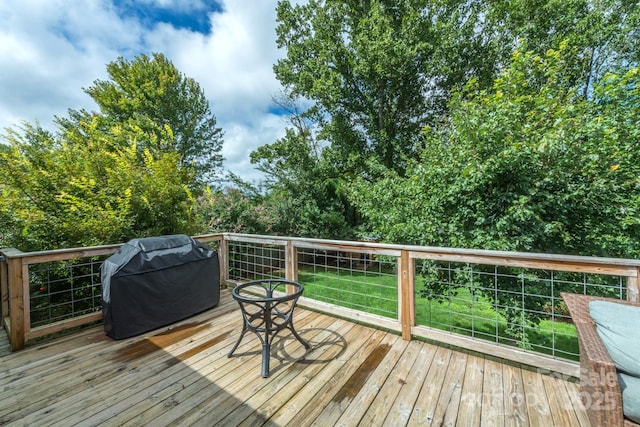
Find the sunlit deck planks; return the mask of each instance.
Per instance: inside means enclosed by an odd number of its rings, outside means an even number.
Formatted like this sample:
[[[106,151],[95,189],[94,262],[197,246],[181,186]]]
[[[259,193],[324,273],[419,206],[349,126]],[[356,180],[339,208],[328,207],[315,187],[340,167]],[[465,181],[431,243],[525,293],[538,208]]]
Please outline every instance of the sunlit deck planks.
[[[203,425],[321,425],[492,425],[589,426],[586,415],[575,402],[579,399],[578,387],[572,383],[490,359],[418,341],[407,342],[395,335],[302,309],[296,310],[296,330],[314,347],[308,352],[285,330],[273,344],[271,363],[271,378],[263,379],[260,375],[261,354],[258,338],[248,334],[232,359],[226,356],[241,330],[241,319],[235,303],[226,293],[219,307],[173,326],[144,336],[118,341],[106,337],[100,328],[94,328],[2,357],[0,372],[0,425]]]

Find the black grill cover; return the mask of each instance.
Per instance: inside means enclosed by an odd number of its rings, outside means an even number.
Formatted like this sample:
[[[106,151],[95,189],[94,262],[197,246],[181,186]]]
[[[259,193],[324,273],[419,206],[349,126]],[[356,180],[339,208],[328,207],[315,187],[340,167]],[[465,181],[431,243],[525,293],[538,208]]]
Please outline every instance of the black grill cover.
[[[103,321],[106,334],[115,339],[127,338],[175,322],[212,307],[218,304],[220,292],[219,279],[219,264],[217,252],[185,235],[166,236],[136,239],[130,240],[104,262],[101,268]]]

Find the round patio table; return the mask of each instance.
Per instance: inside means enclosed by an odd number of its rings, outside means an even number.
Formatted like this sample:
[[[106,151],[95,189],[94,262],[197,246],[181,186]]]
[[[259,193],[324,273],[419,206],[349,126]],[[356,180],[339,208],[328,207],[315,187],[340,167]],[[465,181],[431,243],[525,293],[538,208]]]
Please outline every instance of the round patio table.
[[[232,291],[232,296],[239,304],[243,319],[243,328],[238,340],[227,356],[232,356],[248,330],[254,332],[262,342],[262,370],[261,375],[265,378],[269,376],[270,346],[275,336],[283,329],[289,329],[295,338],[307,349],[312,347],[301,338],[295,330],[293,323],[293,314],[298,298],[303,294],[303,286],[295,281],[279,279],[267,279],[250,281],[236,286]]]

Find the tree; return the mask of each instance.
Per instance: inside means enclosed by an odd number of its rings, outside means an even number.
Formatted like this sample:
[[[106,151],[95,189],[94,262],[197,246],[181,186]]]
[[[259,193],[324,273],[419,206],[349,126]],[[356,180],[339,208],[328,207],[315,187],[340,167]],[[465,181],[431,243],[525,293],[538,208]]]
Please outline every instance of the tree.
[[[460,90],[472,77],[480,89],[490,88],[498,72],[508,66],[514,49],[524,46],[542,57],[550,49],[557,50],[564,39],[575,48],[571,58],[565,58],[569,66],[565,71],[569,84],[580,86],[582,96],[592,96],[594,84],[608,71],[618,65],[638,63],[640,11],[635,1],[603,0],[540,1],[524,0],[459,1],[407,0],[401,1],[313,0],[302,6],[283,0],[278,3],[277,43],[288,54],[273,67],[277,77],[292,93],[313,102],[314,115],[318,122],[318,139],[325,142],[326,147],[322,155],[333,168],[335,177],[367,176],[372,182],[387,168],[403,174],[408,158],[415,156],[422,139],[420,129],[426,125],[432,126],[448,114],[448,102],[453,90]]]
[[[24,250],[40,250],[76,246],[86,246],[125,241],[130,238],[179,233],[191,234],[201,229],[195,220],[194,191],[202,192],[202,185],[195,159],[206,148],[212,156],[219,148],[221,134],[196,83],[184,77],[159,54],[151,62],[144,56],[129,63],[121,60],[109,66],[110,73],[118,83],[99,82],[90,90],[101,107],[102,113],[70,111],[70,118],[57,118],[58,130],[53,132],[25,122],[21,129],[11,129],[1,138],[9,144],[0,151],[0,166],[4,172],[0,180],[3,202],[0,217],[7,218],[5,244]]]
[[[312,0],[308,4],[292,6],[289,1],[280,1],[278,5],[277,43],[288,52],[274,67],[277,78],[289,89],[294,97],[300,96],[313,101],[320,127],[319,137],[330,144],[323,154],[342,175],[370,174],[373,169],[366,167],[371,162],[402,172],[420,137],[420,129],[442,112],[451,87],[460,83],[460,78],[480,77],[482,81],[492,82],[494,63],[485,60],[493,55],[478,30],[480,13],[466,13],[482,6],[483,2],[455,1],[438,2],[428,1],[324,1]]]
[[[197,82],[185,76],[162,54],[154,53],[152,59],[143,54],[130,61],[120,58],[106,66],[111,80],[97,80],[85,92],[90,95],[99,107],[101,123],[105,130],[116,124],[140,130],[156,137],[138,141],[138,149],[140,157],[147,149],[153,156],[168,152],[177,152],[180,156],[179,161],[182,168],[194,168],[196,184],[211,183],[220,171],[223,159],[220,153],[223,142],[221,129],[216,126],[216,118],[212,113],[204,93]],[[91,123],[95,115],[86,111],[73,111],[69,111],[69,119],[58,119],[58,124],[69,132],[82,132],[83,122]],[[167,128],[172,131],[172,138],[162,138]],[[193,192],[198,189],[192,186]]]
[[[286,95],[281,101],[291,120],[291,125],[283,138],[252,153],[252,160],[271,180],[270,191],[277,205],[295,207],[282,211],[294,216],[299,233],[319,237],[353,237],[360,226],[359,217],[346,196],[346,188],[355,177],[363,176],[374,182],[387,168],[404,174],[408,158],[414,156],[422,138],[420,131],[424,124],[434,122],[445,109],[450,90],[473,76],[488,84],[492,82],[495,71],[494,50],[480,16],[484,1],[448,1],[317,1],[302,5],[293,5],[286,0],[278,3],[278,46],[287,50],[287,55],[274,66],[277,77],[286,88]],[[299,98],[312,103],[305,111],[295,107]]]
[[[322,238],[345,238],[354,236],[350,228],[354,223],[353,213],[345,196],[341,191],[342,182],[334,177],[332,168],[323,157],[323,147],[316,137],[314,114],[315,109],[301,111],[295,100],[283,94],[276,102],[287,112],[290,125],[287,129],[285,136],[271,144],[263,145],[251,153],[251,161],[271,179],[265,184],[270,193],[264,202],[265,208],[272,212],[273,219],[269,227],[270,232],[292,235]]]
[[[10,145],[10,151],[0,154],[0,165],[5,172],[2,178],[4,188],[3,207],[11,218],[7,228],[10,232],[3,243],[26,251],[97,245],[124,241],[136,237],[194,231],[192,199],[190,191],[180,176],[186,172],[179,167],[178,153],[165,153],[154,157],[148,150],[142,154],[143,163],[139,159],[136,139],[145,139],[147,135],[134,135],[127,131],[113,130],[106,136],[96,127],[88,129],[82,140],[66,140],[36,126],[25,124],[21,133],[10,131],[4,138]]]
[[[413,162],[406,177],[390,173],[375,185],[361,179],[351,193],[352,199],[381,234],[391,241],[458,247],[613,256],[640,255],[640,230],[624,226],[635,221],[630,215],[634,212],[635,188],[640,169],[635,163],[640,142],[635,124],[638,119],[636,68],[609,74],[595,87],[593,100],[584,98],[577,87],[569,85],[564,71],[571,66],[568,52],[550,50],[544,58],[529,52],[515,52],[512,66],[497,79],[493,89],[476,91],[472,83],[454,98],[451,105],[452,115],[439,126],[425,128],[425,141],[420,160]]]
[[[201,233],[216,233],[223,232],[263,234],[267,233],[264,211],[262,204],[262,199],[254,190],[246,188],[229,187],[213,192],[210,188],[197,198],[196,210],[198,217],[198,223],[202,225]]]
[[[570,72],[572,81],[581,86],[582,96],[591,96],[593,87],[608,70],[621,65],[638,63],[640,50],[640,10],[637,1],[619,0],[535,0],[493,0],[489,2],[488,20],[493,21],[493,27],[500,29],[502,43],[508,56],[522,42],[538,55],[544,55],[547,50],[553,49],[557,50],[563,42],[575,47],[575,56],[565,59],[572,64],[565,72]]]
[[[420,160],[412,162],[405,177],[392,173],[374,184],[361,180],[352,190],[352,200],[385,241],[439,246],[632,258],[640,257],[640,208],[637,190],[640,180],[640,167],[637,154],[640,150],[640,134],[637,127],[640,117],[640,69],[634,67],[609,73],[594,86],[592,98],[584,97],[579,84],[573,84],[572,47],[562,43],[559,50],[549,50],[543,58],[530,51],[515,51],[511,65],[496,81],[492,90],[477,90],[472,83],[451,101],[451,117],[438,126],[425,129],[425,142]],[[443,287],[469,286],[472,292],[480,292],[502,309],[511,326],[510,331],[526,347],[525,324],[538,322],[549,299],[530,296],[518,301],[522,276],[534,277],[526,286],[531,295],[547,295],[550,289],[542,279],[536,285],[534,272],[514,271],[509,274],[518,280],[504,284],[504,292],[493,293],[493,284],[482,283],[482,273],[471,280],[448,280],[438,277],[436,269],[426,267],[424,295],[445,295]]]

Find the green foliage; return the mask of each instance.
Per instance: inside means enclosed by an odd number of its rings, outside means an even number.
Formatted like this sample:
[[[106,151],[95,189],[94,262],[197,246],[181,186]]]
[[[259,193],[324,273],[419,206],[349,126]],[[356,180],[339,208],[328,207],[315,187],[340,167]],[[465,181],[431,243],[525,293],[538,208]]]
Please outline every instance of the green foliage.
[[[640,10],[636,1],[604,0],[515,0],[494,0],[489,3],[488,19],[495,22],[495,27],[508,36],[501,38],[507,54],[518,46],[517,42],[522,41],[538,55],[544,55],[548,49],[558,50],[562,42],[567,42],[577,50],[565,58],[568,66],[564,71],[580,90],[583,96],[588,96],[596,83],[610,69],[619,65],[638,63],[640,48],[639,42]]]
[[[331,164],[324,158],[322,145],[315,136],[313,109],[301,114],[294,100],[285,97],[279,100],[280,104],[290,112],[289,118],[291,127],[287,129],[285,136],[271,144],[264,145],[251,153],[251,161],[268,176],[270,181],[266,185],[270,192],[264,203],[266,209],[272,213],[270,222],[267,226],[267,231],[290,235],[323,238],[347,238],[352,236],[353,215],[342,189],[345,180],[335,178],[336,174]]]
[[[15,230],[4,243],[26,251],[97,245],[148,235],[167,234],[181,230],[191,230],[192,205],[190,191],[179,177],[186,172],[179,167],[177,153],[165,153],[154,157],[147,150],[142,154],[143,162],[139,161],[138,149],[135,137],[128,132],[120,133],[116,127],[109,136],[94,128],[88,128],[83,140],[64,139],[25,123],[22,134],[12,131],[5,137],[11,148],[9,152],[0,154],[0,164],[6,173],[3,178],[5,189],[3,208],[12,213],[10,229]],[[118,143],[112,142],[118,138],[123,138]]]
[[[636,160],[639,141],[637,137],[637,69],[621,75],[611,74],[597,86],[593,100],[584,99],[564,78],[566,51],[551,51],[544,57],[518,51],[514,54],[512,66],[498,78],[492,90],[475,91],[472,84],[452,101],[452,114],[448,122],[424,129],[426,138],[420,161],[413,162],[406,177],[390,174],[373,185],[364,181],[359,182],[351,193],[355,203],[375,226],[376,231],[390,241],[491,249],[533,251],[610,256],[636,256],[640,247],[640,236],[635,226],[636,196],[639,172]]]
[[[496,81],[492,90],[478,90],[472,82],[451,100],[451,117],[437,126],[424,128],[425,141],[420,159],[411,163],[405,177],[390,172],[375,184],[362,180],[353,187],[351,198],[382,238],[388,241],[440,246],[636,258],[640,255],[640,229],[638,225],[640,166],[637,161],[640,143],[637,125],[640,118],[639,68],[610,73],[597,84],[591,97],[586,98],[572,81],[572,48],[562,43],[559,50],[549,50],[544,57],[531,52],[515,51],[511,65]],[[545,299],[527,297],[524,305],[517,297],[521,284],[518,280],[503,283],[499,295],[494,295],[493,286],[479,278],[468,280],[457,274],[457,286],[480,288],[487,298],[496,302],[511,326],[508,331],[525,346],[523,331],[530,322],[537,322],[544,311]],[[425,295],[442,294],[438,286],[453,286],[436,278],[425,282]],[[547,283],[534,281],[526,285],[528,293],[545,295]],[[526,272],[514,271],[510,274],[517,278]]]
[[[277,37],[278,46],[287,50],[287,57],[278,61],[274,68],[277,77],[295,98],[299,96],[314,101],[320,128],[319,137],[330,144],[325,155],[338,172],[350,174],[368,173],[369,160],[401,172],[405,165],[405,156],[410,155],[420,138],[420,128],[444,110],[450,89],[460,84],[462,77],[476,76],[487,82],[492,81],[494,62],[485,60],[492,54],[485,54],[491,47],[483,43],[484,37],[477,30],[481,23],[480,14],[469,14],[469,7],[480,8],[482,2],[454,1],[377,1],[366,2],[313,0],[306,4],[293,6],[289,1],[280,1],[277,8],[278,16]]]
[[[415,159],[425,155],[424,143],[431,136],[420,133],[424,127],[439,128],[438,122],[447,122],[455,103],[449,103],[451,96],[473,82],[475,90],[491,90],[496,76],[511,63],[511,55],[517,47],[543,58],[549,49],[563,52],[562,84],[575,89],[575,96],[591,97],[596,84],[606,72],[622,64],[637,63],[639,10],[634,2],[578,0],[467,1],[448,0],[384,1],[313,0],[303,5],[282,0],[278,5],[277,43],[288,54],[274,66],[275,74],[293,99],[300,98],[312,103],[309,110],[294,113],[303,120],[304,128],[296,124],[281,141],[262,147],[252,154],[252,160],[275,181],[274,187],[294,200],[303,188],[321,211],[342,215],[351,228],[363,226],[351,203],[342,196],[353,180],[364,178],[370,183],[383,182],[389,176],[404,176]],[[573,48],[560,49],[563,41]]]
[[[202,233],[228,232],[296,236],[308,236],[330,238],[345,232],[346,226],[342,217],[330,211],[321,211],[312,199],[303,193],[297,197],[292,197],[286,194],[274,192],[265,197],[254,191],[248,191],[236,188],[227,188],[220,191],[208,191],[197,199],[197,207],[198,223],[203,224]]]
[[[199,231],[205,233],[227,232],[263,234],[267,231],[264,225],[267,221],[264,214],[264,209],[259,195],[249,193],[237,188],[225,188],[227,189],[215,192],[209,189],[202,195],[197,198],[197,221],[204,228]]]
[[[198,109],[205,100],[194,81],[185,78],[159,54],[151,61],[144,56],[129,63],[121,60],[108,66],[114,82],[98,82],[96,87],[88,91],[101,107],[102,114],[70,111],[70,119],[57,119],[58,132],[45,131],[39,126],[26,123],[19,130],[11,129],[2,137],[7,144],[0,152],[0,167],[4,172],[0,179],[3,200],[0,216],[5,219],[3,246],[13,246],[25,251],[96,245],[125,241],[131,238],[178,233],[191,234],[200,227],[195,223],[193,191],[201,191],[199,168],[194,166],[195,157],[206,152],[204,146],[216,153],[219,148],[219,129],[212,128],[215,120],[208,112],[208,106],[203,110]]]
[[[179,160],[181,168],[193,168],[197,184],[211,183],[220,171],[223,159],[220,153],[222,146],[222,130],[216,127],[216,119],[210,110],[209,103],[198,83],[182,74],[165,56],[156,53],[150,58],[143,54],[130,61],[120,58],[106,66],[110,80],[97,80],[85,92],[91,96],[100,109],[100,124],[106,130],[115,125],[135,131],[140,130],[150,137],[138,141],[138,153],[142,161],[146,149],[153,156],[168,152],[180,153]],[[94,113],[70,110],[70,119],[58,119],[59,124],[70,132],[82,132],[83,125],[94,120]],[[164,137],[168,129],[172,134],[170,138]],[[198,186],[193,186],[191,190],[197,190]]]

